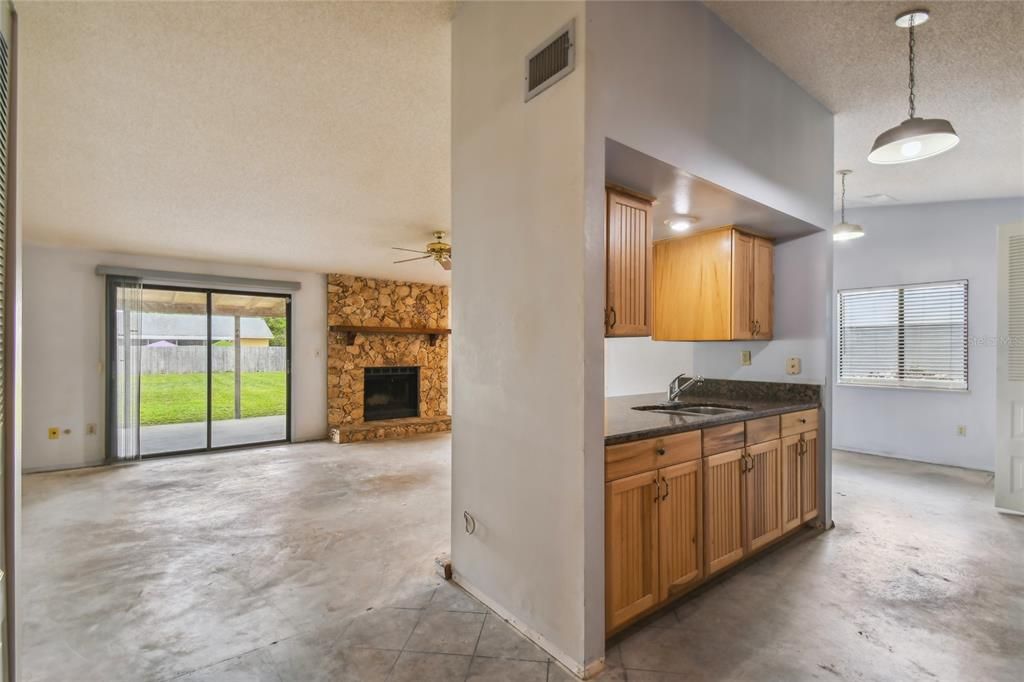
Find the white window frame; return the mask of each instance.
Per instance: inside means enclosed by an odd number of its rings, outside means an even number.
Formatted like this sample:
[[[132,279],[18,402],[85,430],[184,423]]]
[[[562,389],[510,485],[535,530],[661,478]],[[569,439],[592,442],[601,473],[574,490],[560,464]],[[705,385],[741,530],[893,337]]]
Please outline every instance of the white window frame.
[[[871,287],[856,287],[837,290],[835,319],[836,325],[836,373],[838,386],[846,386],[911,390],[927,390],[954,393],[969,393],[970,379],[969,367],[971,339],[969,333],[970,316],[969,309],[969,282],[966,278],[933,282],[911,283]],[[872,379],[865,377],[850,379],[843,379],[843,295],[885,290],[902,290],[949,286],[958,285],[963,286],[964,306],[963,326],[964,330],[963,360],[964,366],[964,384],[947,381],[932,381],[920,379],[909,379],[905,377]],[[901,324],[897,323],[896,329],[900,330]]]

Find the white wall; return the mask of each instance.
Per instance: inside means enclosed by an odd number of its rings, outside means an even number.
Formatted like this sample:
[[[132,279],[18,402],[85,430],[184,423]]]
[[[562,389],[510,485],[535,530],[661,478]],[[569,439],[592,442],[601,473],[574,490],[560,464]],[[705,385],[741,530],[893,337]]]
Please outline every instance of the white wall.
[[[1024,198],[848,209],[846,220],[863,225],[866,237],[835,246],[835,289],[842,289],[960,279],[968,279],[969,369],[969,392],[962,393],[839,386],[834,387],[833,441],[836,448],[991,471],[995,452],[997,226],[1024,219]],[[957,425],[967,426],[967,437],[957,436]]]
[[[588,192],[600,192],[603,179],[603,139],[609,138],[776,209],[828,229],[832,218],[832,115],[699,3],[611,3],[596,3],[589,11],[590,52],[600,55],[588,69],[588,165],[595,173]],[[825,383],[830,369],[828,337],[831,294],[831,241],[825,233],[778,245],[776,253],[775,340],[768,342],[655,342],[649,339],[610,339],[605,342],[605,394],[618,395],[665,390],[669,379],[684,371],[719,378]],[[802,357],[803,372],[796,377],[784,374],[788,356]],[[740,366],[740,350],[752,350],[752,365]],[[589,230],[603,230],[603,216],[595,215]]]
[[[453,270],[452,326],[459,338],[453,345],[452,558],[456,581],[481,598],[574,670],[581,671],[587,656],[584,645],[584,577],[588,570],[585,544],[583,408],[584,280],[583,186],[584,52],[586,28],[583,3],[459,3],[453,23],[453,244],[460,264]],[[524,56],[573,17],[577,18],[577,65],[574,73],[528,103],[523,102]],[[464,531],[463,510],[473,514],[478,526],[471,536]]]
[[[216,275],[299,281],[303,288],[293,295],[292,400],[292,432],[294,440],[320,439],[326,436],[326,283],[324,275],[154,257],[143,257],[27,244],[24,250],[24,317],[23,470],[28,471],[96,465],[104,460],[104,375],[104,278],[94,274],[98,264]],[[53,441],[47,438],[47,429],[53,425],[72,432]],[[97,424],[97,434],[86,436],[86,424]]]

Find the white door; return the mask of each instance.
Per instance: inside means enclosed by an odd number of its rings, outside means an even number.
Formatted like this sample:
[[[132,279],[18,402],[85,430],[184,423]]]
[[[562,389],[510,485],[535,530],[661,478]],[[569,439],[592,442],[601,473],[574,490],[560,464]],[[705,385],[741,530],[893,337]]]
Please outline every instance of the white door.
[[[1024,514],[1024,222],[1000,226],[999,235],[998,325],[997,346],[997,430],[995,468],[995,503],[998,508]]]

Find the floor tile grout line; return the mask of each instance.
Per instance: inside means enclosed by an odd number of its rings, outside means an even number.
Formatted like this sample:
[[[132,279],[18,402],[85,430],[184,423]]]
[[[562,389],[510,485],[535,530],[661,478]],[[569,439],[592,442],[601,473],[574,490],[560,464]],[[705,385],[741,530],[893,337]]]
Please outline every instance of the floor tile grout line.
[[[490,614],[485,612],[484,617],[481,621],[479,630],[476,639],[468,668],[464,678],[464,682],[468,680],[473,668],[473,664],[476,659],[476,652],[477,652],[482,634],[483,628]]]

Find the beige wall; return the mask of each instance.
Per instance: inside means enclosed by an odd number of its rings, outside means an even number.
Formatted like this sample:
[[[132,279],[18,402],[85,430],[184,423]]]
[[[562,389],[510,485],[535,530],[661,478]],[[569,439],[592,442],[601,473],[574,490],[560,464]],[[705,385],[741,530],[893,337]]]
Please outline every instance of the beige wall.
[[[292,296],[292,434],[294,440],[312,440],[326,437],[326,287],[324,275],[154,257],[148,257],[32,245],[24,248],[24,384],[22,424],[24,437],[23,469],[27,471],[87,466],[101,463],[104,458],[104,411],[105,407],[104,362],[104,278],[94,274],[98,264],[215,275],[299,281],[303,288]],[[52,425],[72,432],[55,440],[47,439],[47,429]],[[85,433],[89,423],[98,425],[95,436]]]

